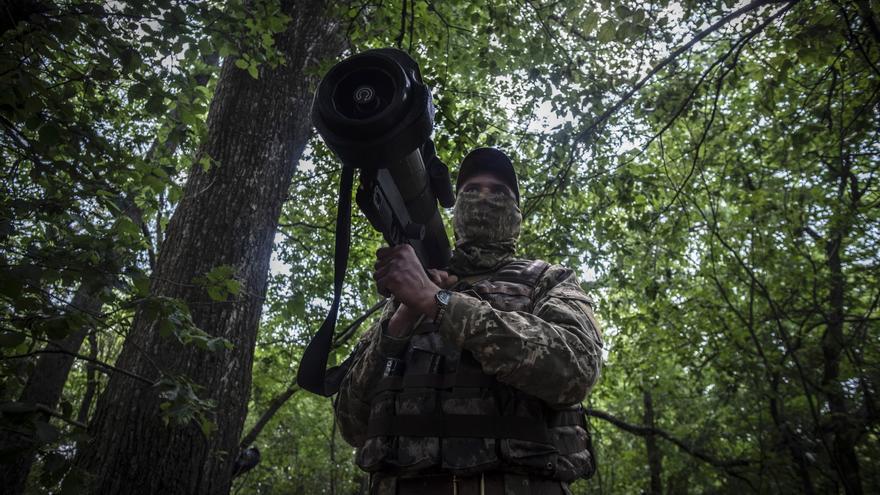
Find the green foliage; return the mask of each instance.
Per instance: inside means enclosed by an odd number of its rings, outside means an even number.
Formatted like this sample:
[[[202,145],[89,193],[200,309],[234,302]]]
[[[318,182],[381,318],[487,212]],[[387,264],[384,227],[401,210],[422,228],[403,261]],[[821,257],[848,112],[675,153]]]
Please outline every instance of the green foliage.
[[[227,265],[222,265],[214,268],[203,276],[197,277],[192,281],[206,289],[210,298],[215,301],[226,301],[231,296],[238,295],[241,289],[241,283],[233,277],[235,271],[234,267]]]
[[[161,416],[166,425],[172,422],[181,425],[186,425],[193,421],[198,424],[203,434],[207,437],[212,435],[216,430],[216,424],[210,420],[210,412],[216,405],[215,401],[208,399],[202,399],[196,394],[200,387],[183,376],[165,377],[158,381],[155,385],[163,402],[160,404]]]
[[[160,296],[151,296],[139,302],[143,309],[144,316],[155,322],[156,327],[163,337],[173,336],[183,345],[191,344],[210,351],[218,351],[232,348],[232,343],[227,339],[220,337],[214,337],[196,326],[193,322],[187,305],[182,300]]]
[[[334,12],[349,42],[348,54],[369,48],[399,45],[417,59],[437,105],[435,140],[440,157],[453,167],[474,146],[494,145],[510,151],[520,176],[525,223],[521,252],[575,268],[596,300],[606,339],[607,366],[587,405],[637,425],[644,421],[643,391],[654,396],[655,426],[717,461],[713,466],[660,439],[663,487],[668,493],[801,492],[806,481],[818,492],[843,491],[839,444],[853,445],[864,491],[878,490],[880,479],[871,469],[880,455],[877,439],[878,326],[878,67],[876,1],[774,3],[742,13],[660,67],[659,63],[702,31],[745,4],[730,1],[432,2],[336,3]],[[32,364],[19,357],[85,327],[95,329],[97,361],[114,362],[138,304],[148,308],[158,331],[180,342],[223,353],[232,343],[195,327],[183,302],[150,296],[152,266],[190,167],[222,167],[196,149],[207,136],[207,114],[221,60],[259,79],[261,68],[284,64],[277,38],[295,20],[282,14],[277,2],[120,2],[101,6],[72,0],[3,26],[0,62],[0,182],[0,401],[4,420],[39,440],[40,460],[32,491],[75,491],[81,480],[59,457],[77,441],[76,428],[59,419],[48,420],[16,401]],[[301,162],[281,215],[254,361],[247,429],[292,385],[301,353],[329,307],[338,163],[316,138]],[[353,452],[335,433],[328,401],[297,393],[276,412],[257,439],[264,461],[235,487],[243,493],[354,493],[365,479],[352,465]],[[649,476],[644,438],[592,418],[601,469],[595,480],[574,484],[574,493],[629,493],[647,491]],[[370,270],[381,239],[356,212],[351,257],[339,328],[344,327],[377,301]],[[165,397],[160,413],[169,425],[195,422],[210,436],[212,403],[185,377],[163,377],[155,389]],[[243,296],[236,267],[223,265],[193,280],[214,304],[233,304]],[[86,393],[88,366],[80,361],[65,387],[62,417],[70,419]],[[86,311],[71,304],[78,293],[99,299],[100,311]],[[628,99],[622,100],[653,67],[660,69]],[[351,349],[354,339],[343,343],[331,360],[339,360]],[[719,466],[730,460],[745,460],[746,466]]]

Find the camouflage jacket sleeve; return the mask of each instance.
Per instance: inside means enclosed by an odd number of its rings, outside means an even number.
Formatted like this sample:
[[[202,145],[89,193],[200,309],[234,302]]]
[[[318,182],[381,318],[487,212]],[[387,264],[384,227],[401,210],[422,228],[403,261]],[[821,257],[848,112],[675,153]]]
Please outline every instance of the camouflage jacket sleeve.
[[[543,400],[551,406],[564,406],[582,401],[598,378],[601,366],[602,338],[592,310],[591,299],[584,293],[572,271],[554,264],[545,273],[535,288],[533,313],[500,311],[492,308],[489,303],[466,293],[454,293],[439,326],[440,335],[461,348],[470,351],[488,374],[495,375],[497,379]]]
[[[353,351],[354,357],[351,367],[342,382],[334,403],[335,413],[340,432],[345,440],[353,446],[360,447],[365,442],[372,392],[382,375],[387,357],[397,357],[404,354],[409,338],[394,338],[386,334],[387,324],[399,305],[392,300],[385,308],[379,320],[367,330]]]

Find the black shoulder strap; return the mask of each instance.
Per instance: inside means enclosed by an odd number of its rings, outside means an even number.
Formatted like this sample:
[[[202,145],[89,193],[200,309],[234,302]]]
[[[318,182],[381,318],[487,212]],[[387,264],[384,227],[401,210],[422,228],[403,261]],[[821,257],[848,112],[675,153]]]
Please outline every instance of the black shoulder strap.
[[[337,216],[334,265],[334,297],[329,311],[322,325],[303,353],[297,374],[297,383],[304,389],[313,393],[327,397],[333,395],[338,389],[346,368],[345,364],[351,365],[347,359],[343,366],[332,368],[328,373],[326,369],[337,319],[340,299],[345,277],[350,247],[351,201],[354,167],[344,166],[341,174]]]

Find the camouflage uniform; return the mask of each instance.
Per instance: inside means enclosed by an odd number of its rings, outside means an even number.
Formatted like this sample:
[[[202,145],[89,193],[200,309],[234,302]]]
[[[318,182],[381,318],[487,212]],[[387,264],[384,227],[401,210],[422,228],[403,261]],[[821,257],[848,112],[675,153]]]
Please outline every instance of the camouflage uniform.
[[[395,478],[424,473],[446,472],[463,475],[484,471],[509,471],[568,482],[583,475],[592,459],[580,448],[566,449],[564,444],[586,439],[584,426],[563,422],[550,430],[558,451],[545,445],[515,438],[453,438],[416,435],[394,437],[391,443],[375,433],[375,419],[384,415],[396,418],[435,412],[472,415],[489,414],[503,403],[517,411],[510,413],[531,419],[537,415],[550,422],[556,411],[569,412],[584,399],[600,373],[602,340],[589,297],[584,293],[572,271],[563,267],[512,259],[513,246],[495,242],[482,244],[480,250],[460,243],[450,269],[461,276],[439,325],[423,321],[405,338],[395,338],[386,333],[387,324],[398,305],[393,301],[357,345],[350,371],[345,377],[335,403],[337,421],[343,437],[358,450],[358,465],[375,473],[372,493],[394,494]],[[429,372],[466,374],[469,367],[489,380],[464,399],[436,385],[431,389],[389,390],[386,366],[397,358],[409,362],[406,373],[424,372],[434,364],[418,364],[421,350],[430,350],[428,357],[441,356],[442,366]],[[540,267],[527,292],[521,289],[522,283],[497,281],[495,275]],[[485,229],[498,224],[497,220],[483,222],[471,216],[470,223]],[[462,230],[456,217],[457,234]]]

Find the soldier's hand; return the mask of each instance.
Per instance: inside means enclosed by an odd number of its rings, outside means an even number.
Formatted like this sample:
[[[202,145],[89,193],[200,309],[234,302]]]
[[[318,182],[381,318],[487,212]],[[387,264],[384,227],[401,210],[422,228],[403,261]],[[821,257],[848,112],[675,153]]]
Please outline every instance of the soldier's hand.
[[[412,247],[407,244],[392,247],[382,247],[376,251],[377,259],[373,276],[380,294],[393,294],[397,300],[409,307],[423,314],[432,315],[436,309],[434,296],[441,289],[428,275],[422,267]],[[438,274],[436,279],[441,282],[447,281],[449,276],[443,277]]]
[[[403,338],[410,334],[414,325],[423,314],[419,311],[410,307],[405,304],[400,304],[388,323],[388,334],[397,338]],[[458,277],[451,275],[446,271],[430,269],[426,271],[428,276],[439,288],[448,288],[454,285],[458,281]]]
[[[436,285],[442,289],[447,289],[458,283],[458,277],[450,274],[446,271],[435,269],[428,269],[427,273],[429,277]]]

